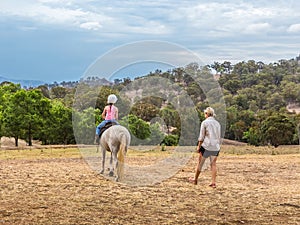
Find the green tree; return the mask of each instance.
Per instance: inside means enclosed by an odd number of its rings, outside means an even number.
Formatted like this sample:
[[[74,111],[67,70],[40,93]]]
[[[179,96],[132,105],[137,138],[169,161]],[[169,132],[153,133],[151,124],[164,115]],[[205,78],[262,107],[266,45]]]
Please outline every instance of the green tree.
[[[27,90],[21,89],[16,92],[12,95],[5,111],[5,123],[4,121],[6,131],[8,135],[14,137],[15,139],[16,146],[18,146],[18,137],[24,137],[28,141],[28,145],[32,147],[32,140],[35,132],[38,133],[43,127],[44,122],[43,120],[49,116],[50,104],[49,99],[45,98],[42,94],[40,90]]]
[[[239,111],[236,105],[234,105],[227,108],[227,119],[226,124],[225,137],[229,139],[235,140],[234,125],[237,121],[239,121],[238,115]]]
[[[286,102],[290,104],[298,102],[297,101],[298,96],[299,98],[300,92],[300,84],[299,84],[292,82],[284,81],[281,86],[282,94]]]
[[[222,64],[218,62],[214,62],[214,64],[211,64],[209,67],[215,70],[217,74],[218,74],[222,75],[224,72],[225,71],[224,64]]]
[[[18,83],[18,85],[8,82],[2,82],[0,86],[0,137],[5,136],[14,137],[13,135],[7,127],[7,123],[14,123],[14,121],[9,112],[12,111],[10,107],[11,105],[11,98],[14,93],[21,89],[21,87]],[[15,139],[15,145],[17,146],[18,144],[17,139]]]
[[[47,124],[43,130],[44,136],[43,140],[44,144],[74,144],[75,140],[73,132],[72,119],[72,109],[68,108],[65,107],[62,102],[56,101],[52,101],[51,104],[50,116],[49,118],[51,122],[51,125]]]
[[[91,144],[94,142],[96,125],[95,127],[95,109],[91,107],[88,108],[82,111],[73,111],[73,128],[74,134],[76,138],[76,143],[79,144]]]
[[[263,134],[263,139],[265,143],[269,143],[274,146],[277,147],[280,145],[285,144],[291,144],[294,134],[295,130],[295,126],[294,125],[291,121],[286,115],[278,113],[274,113],[265,119],[262,123],[262,125],[261,129]]]
[[[244,110],[248,109],[249,105],[248,104],[248,98],[246,94],[237,94],[239,95],[235,95],[233,99],[234,99],[235,105],[237,105],[240,110]]]
[[[245,122],[241,120],[240,120],[236,122],[231,126],[231,130],[233,131],[234,135],[234,139],[240,141],[242,141],[243,140],[244,132],[248,130],[247,129]]]
[[[146,144],[149,145],[157,145],[161,143],[165,136],[163,132],[162,133],[160,125],[157,121],[156,123],[150,125],[150,137],[147,138],[147,140]]]
[[[21,89],[21,85],[20,84],[16,84],[9,82],[2,82],[0,85],[0,96],[4,96],[5,94],[9,94],[14,93],[19,90]]]
[[[248,143],[252,145],[258,146],[261,145],[262,137],[262,135],[258,126],[254,126],[254,124],[252,128],[251,126],[248,131],[245,131],[243,135],[243,139]]]
[[[18,144],[18,139],[22,136],[24,136],[24,130],[21,129],[22,119],[23,121],[22,115],[17,112],[14,105],[13,105],[11,101],[7,106],[3,113],[3,124],[5,136],[12,137],[15,139],[15,145],[17,148]]]
[[[67,92],[65,87],[57,86],[58,87],[53,87],[50,92],[50,94],[51,98],[56,99],[54,98],[58,98],[62,99],[66,96]]]
[[[179,142],[179,138],[178,135],[166,135],[162,142],[162,144],[166,145],[167,146],[177,146]]]
[[[1,137],[2,137],[4,132],[3,131],[3,113],[0,109],[0,148],[1,146]]]
[[[44,96],[45,97],[50,99],[51,97],[50,96],[50,92],[47,86],[48,85],[41,85],[36,88],[40,90],[41,90],[41,91]]]
[[[226,90],[230,91],[231,94],[236,94],[239,89],[241,89],[242,85],[242,82],[238,79],[232,79],[228,80],[225,84],[224,82],[223,86]]]
[[[179,128],[178,125],[178,121],[180,121],[180,118],[177,111],[170,105],[166,106],[168,107],[163,108],[160,112],[160,116],[163,120],[165,124],[167,129],[167,133],[168,135],[170,134],[170,130],[172,126]]]
[[[153,118],[157,117],[157,116],[159,113],[159,108],[156,106],[152,104],[146,103],[144,103],[141,101],[133,105],[131,108],[130,114],[136,115],[138,117],[144,120],[145,121],[149,121]]]
[[[280,110],[280,108],[286,107],[286,102],[284,100],[283,96],[277,92],[273,94],[266,100],[268,100],[268,104],[267,105],[268,109]]]
[[[190,96],[194,102],[196,102],[200,100],[204,100],[205,98],[205,96],[202,90],[197,83],[194,82],[190,84],[186,89],[188,96]]]
[[[89,90],[90,94],[87,96],[93,96],[93,97],[91,98],[97,97],[95,108],[97,108],[101,110],[101,114],[104,108],[107,104],[107,97],[111,94],[115,94],[118,98],[118,91],[110,87],[106,86],[102,86],[97,89],[97,88],[94,90]],[[117,104],[119,101],[118,99],[118,101]],[[93,95],[96,95],[94,96]]]
[[[91,107],[96,108],[94,107],[103,109],[104,106],[106,102],[103,101],[103,105],[100,106],[98,101],[98,97],[102,97],[105,98],[105,97],[99,94],[99,89],[96,87],[92,87],[83,82],[79,84],[78,85],[76,89],[76,93],[74,96],[75,100],[74,101],[73,108],[77,110],[75,111],[81,112]]]
[[[150,137],[151,133],[150,126],[148,123],[134,115],[130,114],[129,115],[125,117],[120,120],[120,124],[126,127],[127,127],[131,134],[131,143],[132,145],[136,145],[146,143],[146,139]]]

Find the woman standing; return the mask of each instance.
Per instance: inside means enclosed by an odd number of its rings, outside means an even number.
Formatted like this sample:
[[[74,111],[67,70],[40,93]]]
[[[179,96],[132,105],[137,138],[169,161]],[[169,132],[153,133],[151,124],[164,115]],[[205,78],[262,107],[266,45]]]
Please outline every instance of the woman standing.
[[[190,182],[196,185],[203,165],[206,159],[210,158],[211,167],[212,175],[212,183],[208,186],[216,188],[216,182],[217,168],[216,164],[217,158],[219,154],[221,141],[221,127],[219,122],[215,118],[214,108],[209,107],[204,110],[206,120],[202,121],[200,128],[200,132],[198,140],[197,151],[199,154],[199,158],[197,164],[195,173],[194,178],[189,178]]]

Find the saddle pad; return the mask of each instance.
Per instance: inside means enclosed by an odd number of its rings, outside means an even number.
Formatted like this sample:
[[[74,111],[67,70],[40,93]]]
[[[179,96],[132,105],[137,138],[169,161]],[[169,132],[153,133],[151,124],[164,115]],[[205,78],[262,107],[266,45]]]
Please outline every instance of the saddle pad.
[[[99,136],[100,138],[104,131],[105,131],[109,128],[114,125],[118,125],[117,124],[116,122],[108,122],[101,128]]]

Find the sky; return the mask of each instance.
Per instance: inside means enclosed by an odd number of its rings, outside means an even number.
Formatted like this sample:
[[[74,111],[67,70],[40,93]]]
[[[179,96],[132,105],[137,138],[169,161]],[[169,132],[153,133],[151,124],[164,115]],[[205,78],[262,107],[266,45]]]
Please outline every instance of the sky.
[[[0,76],[12,79],[39,80],[49,83],[67,81],[76,81],[83,77],[90,66],[109,53],[114,52],[112,61],[104,66],[109,67],[115,62],[132,54],[130,48],[124,56],[124,51],[115,51],[119,48],[146,41],[157,41],[179,46],[195,53],[204,64],[211,64],[216,61],[220,62],[229,61],[233,63],[250,60],[261,61],[265,63],[275,62],[281,59],[292,59],[300,54],[300,2],[295,0],[264,0],[248,1],[238,0],[226,1],[176,0],[170,1],[164,0],[158,1],[92,0],[0,0]],[[125,76],[143,76],[156,69],[166,69],[171,65],[160,62],[153,57],[151,62],[141,63],[131,62],[136,65],[118,69],[118,72]],[[140,49],[140,54],[147,54],[152,47]],[[105,77],[109,75],[99,69],[98,73]],[[178,53],[174,52],[167,57],[178,57]]]

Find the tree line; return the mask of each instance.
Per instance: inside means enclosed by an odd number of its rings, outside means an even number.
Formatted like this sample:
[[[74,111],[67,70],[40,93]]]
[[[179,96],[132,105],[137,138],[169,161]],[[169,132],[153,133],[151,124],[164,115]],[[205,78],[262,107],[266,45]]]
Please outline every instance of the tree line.
[[[222,63],[216,62],[211,65],[200,66],[194,62],[182,68],[177,68],[164,72],[157,70],[142,77],[138,77],[133,80],[129,78],[117,79],[113,82],[105,82],[96,78],[91,78],[70,84],[66,82],[50,86],[45,84],[35,88],[24,89],[18,84],[5,82],[0,85],[0,136],[14,137],[16,146],[19,139],[25,139],[28,145],[32,145],[32,140],[38,140],[45,144],[72,144],[76,143],[91,144],[94,139],[95,127],[101,120],[100,114],[106,103],[106,99],[109,94],[113,93],[118,96],[131,91],[131,96],[122,96],[116,105],[120,108],[120,123],[128,127],[132,135],[132,144],[196,145],[200,122],[204,119],[202,111],[210,104],[210,98],[218,97],[221,90],[226,107],[226,126],[224,126],[224,138],[245,142],[254,145],[269,145],[299,144],[300,115],[287,110],[288,105],[300,106],[300,66],[296,60],[281,60],[275,63],[266,64],[252,60],[239,62],[234,65],[226,61]],[[187,97],[191,100],[192,104],[179,110],[176,104],[187,104]],[[221,106],[217,101],[211,106],[217,109]],[[184,123],[189,120],[189,128],[184,127]],[[75,139],[74,128],[80,138]],[[76,90],[81,90],[80,94],[76,96]],[[79,123],[73,124],[74,118]]]

